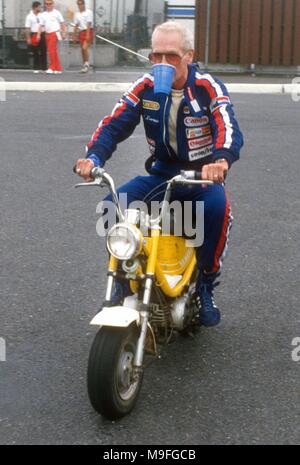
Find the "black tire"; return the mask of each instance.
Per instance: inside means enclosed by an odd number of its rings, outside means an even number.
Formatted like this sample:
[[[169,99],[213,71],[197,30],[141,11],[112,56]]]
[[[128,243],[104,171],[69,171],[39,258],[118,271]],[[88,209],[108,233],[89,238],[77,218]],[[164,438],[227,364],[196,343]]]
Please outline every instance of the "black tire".
[[[142,382],[142,373],[140,373],[137,380],[133,380],[131,371],[139,333],[136,327],[131,326],[127,328],[120,328],[102,327],[96,335],[91,348],[89,357],[87,379],[89,399],[94,409],[102,415],[111,420],[115,420],[124,416],[132,410],[137,400]],[[125,363],[128,368],[123,370]]]

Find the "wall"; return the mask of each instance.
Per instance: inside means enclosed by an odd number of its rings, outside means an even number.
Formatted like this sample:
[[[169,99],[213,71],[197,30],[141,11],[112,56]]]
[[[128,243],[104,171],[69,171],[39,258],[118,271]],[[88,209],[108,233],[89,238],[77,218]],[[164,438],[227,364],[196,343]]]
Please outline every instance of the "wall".
[[[266,66],[300,66],[300,0],[211,0],[211,15],[209,41],[209,63],[232,64],[246,65],[251,63]],[[196,49],[198,59],[203,62],[205,58],[206,19],[208,0],[196,0]]]

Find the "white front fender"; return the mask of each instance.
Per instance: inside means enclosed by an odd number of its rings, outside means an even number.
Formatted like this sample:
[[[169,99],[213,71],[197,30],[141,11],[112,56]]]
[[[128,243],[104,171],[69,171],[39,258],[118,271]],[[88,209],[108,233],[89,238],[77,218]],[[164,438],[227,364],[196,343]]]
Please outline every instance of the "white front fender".
[[[112,307],[105,307],[94,317],[90,323],[91,325],[100,326],[124,327],[128,327],[131,323],[135,322],[138,326],[140,323],[140,316],[138,311],[132,308],[121,306],[116,306]]]

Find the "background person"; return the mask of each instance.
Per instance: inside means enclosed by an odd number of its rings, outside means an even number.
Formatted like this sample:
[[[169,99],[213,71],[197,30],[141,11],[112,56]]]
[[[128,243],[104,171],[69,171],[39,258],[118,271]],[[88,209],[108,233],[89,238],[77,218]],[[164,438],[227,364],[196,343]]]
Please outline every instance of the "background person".
[[[58,45],[59,41],[66,38],[66,27],[64,19],[62,15],[59,11],[54,8],[54,0],[45,0],[45,6],[46,10],[41,15],[41,27],[45,28],[46,37],[46,41],[49,58],[49,69],[45,72],[48,74],[62,74],[62,68],[59,57],[58,50]]]
[[[34,1],[32,4],[32,9],[26,17],[25,23],[26,33],[26,39],[27,43],[30,47],[33,54],[33,64],[34,72],[37,73],[41,70],[45,71],[47,68],[47,51],[46,46],[45,33],[40,29],[41,15],[41,3],[38,1]]]
[[[77,3],[79,10],[74,17],[74,22],[75,24],[73,32],[73,41],[75,42],[77,38],[77,33],[79,28],[79,37],[80,43],[83,62],[83,67],[80,72],[83,73],[88,73],[90,65],[89,62],[89,50],[90,46],[93,41],[93,12],[85,7],[85,0],[78,0]]]

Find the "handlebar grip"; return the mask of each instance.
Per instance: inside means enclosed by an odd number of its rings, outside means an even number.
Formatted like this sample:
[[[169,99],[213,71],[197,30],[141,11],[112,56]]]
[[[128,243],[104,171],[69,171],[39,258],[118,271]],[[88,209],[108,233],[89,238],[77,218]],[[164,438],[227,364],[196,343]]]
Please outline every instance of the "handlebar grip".
[[[202,177],[202,172],[196,171],[195,170],[195,175],[194,179],[196,180],[200,180],[204,179]],[[228,173],[228,170],[227,169],[224,173],[224,179],[225,181]]]
[[[202,173],[198,171],[195,171],[195,180],[202,180]]]

